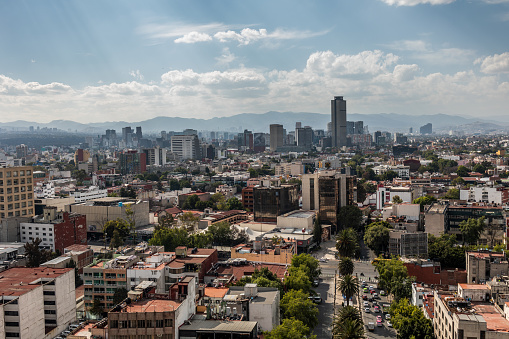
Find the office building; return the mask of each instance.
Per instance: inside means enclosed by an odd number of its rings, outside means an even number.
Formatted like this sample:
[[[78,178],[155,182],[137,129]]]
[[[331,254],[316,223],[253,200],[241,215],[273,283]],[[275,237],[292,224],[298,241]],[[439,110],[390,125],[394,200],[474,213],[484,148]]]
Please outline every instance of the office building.
[[[75,166],[78,166],[79,163],[84,162],[88,162],[89,158],[90,158],[90,154],[88,150],[80,149],[75,150],[74,159]]]
[[[138,141],[143,138],[142,129],[142,128],[143,127],[139,126],[137,127],[136,128],[136,136],[138,140]]]
[[[192,159],[196,160],[201,158],[200,149],[200,145],[198,137],[195,133],[190,135],[175,135],[171,136],[171,152],[179,156],[179,158],[183,160],[186,159]]]
[[[266,148],[266,134],[264,133],[254,133],[254,137],[253,146],[254,152],[258,153],[260,152],[264,152]]]
[[[281,186],[261,187],[253,187],[253,204],[254,220],[258,222],[276,222],[279,215],[295,210],[299,209],[299,194],[297,185],[279,185]]]
[[[130,174],[132,175],[141,174],[146,171],[146,153],[139,153],[135,150],[129,150],[119,155],[119,160],[120,172],[122,175],[126,175]]]
[[[29,217],[34,215],[33,177],[32,166],[23,166],[21,167],[12,167],[0,168],[0,219],[11,217]]]
[[[283,146],[284,136],[284,132],[283,125],[277,124],[271,124],[270,127],[270,151],[273,152],[277,151],[278,148]]]
[[[26,158],[28,154],[28,146],[24,144],[23,144],[16,146],[16,157],[17,159]]]
[[[153,148],[143,149],[143,153],[145,153],[146,157],[146,165],[149,166],[162,166],[166,165],[166,160],[167,150],[164,148],[157,147]]]
[[[307,126],[306,126],[302,128],[296,128],[295,134],[295,138],[297,146],[301,147],[307,150],[311,150],[313,145],[313,131],[311,127]]]
[[[244,130],[244,132],[238,134],[238,140],[237,138],[238,144],[238,149],[241,150],[253,150],[254,148],[254,137],[252,131]]]
[[[430,123],[427,124],[420,127],[420,134],[423,135],[428,134],[432,134],[432,124]]]
[[[346,102],[342,96],[335,96],[333,101],[331,99],[331,127],[332,147],[340,147],[347,146],[347,131],[346,108]]]
[[[52,339],[68,327],[69,323],[76,321],[75,273],[73,268],[48,268],[44,267],[32,268],[19,268],[10,268],[3,272],[0,281],[0,312],[1,316],[0,327],[0,338]]]

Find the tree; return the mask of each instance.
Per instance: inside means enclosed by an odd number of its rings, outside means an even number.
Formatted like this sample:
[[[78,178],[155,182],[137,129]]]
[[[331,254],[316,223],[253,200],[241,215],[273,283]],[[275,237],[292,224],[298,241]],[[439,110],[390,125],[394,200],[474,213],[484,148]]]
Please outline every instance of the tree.
[[[301,290],[308,295],[311,290],[312,284],[310,279],[303,268],[290,267],[289,272],[289,276],[285,280],[285,285],[288,290]]]
[[[397,172],[390,170],[380,175],[380,179],[384,181],[392,181],[393,179],[398,177],[398,176]]]
[[[363,322],[359,319],[348,319],[348,318],[344,320],[335,324],[333,331],[333,339],[361,339],[365,338],[364,333],[364,326]]]
[[[40,244],[43,239],[37,238],[32,240],[32,242],[25,243],[24,247],[26,258],[26,267],[39,267],[43,263],[52,259],[54,254],[50,251],[40,248]]]
[[[300,339],[304,338],[313,339],[317,339],[316,335],[312,335],[309,327],[306,326],[302,321],[295,319],[284,319],[282,324],[273,329],[272,331],[264,333],[264,338],[269,339]]]
[[[434,339],[433,329],[431,321],[425,317],[422,311],[419,307],[409,304],[408,299],[402,299],[397,302],[392,304],[390,309],[391,321],[397,332],[397,338],[402,339],[410,338],[421,339]]]
[[[189,235],[186,229],[182,227],[174,227],[172,228],[162,228],[155,231],[153,237],[149,241],[150,245],[160,246],[164,246],[165,251],[175,251],[175,248],[179,246],[189,246],[190,241]]]
[[[114,229],[112,237],[110,243],[110,249],[115,249],[123,245],[124,243],[123,239],[122,238],[118,229]]]
[[[403,201],[400,197],[399,195],[395,195],[392,200],[392,203],[395,204],[399,204],[403,203]]]
[[[431,205],[432,203],[437,201],[438,200],[434,197],[430,195],[425,195],[427,196],[420,197],[414,200],[413,203],[414,204],[419,204],[422,212],[424,210],[424,206]]]
[[[310,328],[314,328],[318,323],[318,310],[315,303],[314,303],[309,299],[307,294],[300,290],[289,290],[284,296],[281,300],[280,305],[281,313],[284,318],[289,319],[293,318],[301,321]]]
[[[463,246],[456,246],[456,236],[453,234],[450,235],[444,234],[439,237],[436,237],[429,233],[428,238],[428,257],[432,260],[439,261],[442,267],[449,268],[456,267],[464,269],[466,267],[465,250],[466,248]]]
[[[178,217],[179,222],[181,226],[191,231],[195,229],[199,220],[199,217],[195,216],[192,212],[186,212],[184,213]]]
[[[170,179],[169,184],[170,190],[174,191],[175,190],[180,190],[181,188],[179,181],[175,179]]]
[[[351,228],[359,232],[361,229],[363,217],[362,212],[357,206],[352,205],[348,205],[340,208],[337,218],[338,222],[336,223],[344,229],[347,228]]]
[[[196,194],[193,194],[186,199],[182,206],[183,209],[187,210],[191,210],[196,208],[196,203],[201,200],[199,198]]]
[[[459,189],[455,188],[450,188],[452,189],[449,189],[445,196],[446,199],[459,199],[460,197],[460,193]]]
[[[351,257],[355,256],[357,251],[359,248],[357,234],[351,227],[346,229],[342,230],[336,238],[336,248],[340,256],[345,257]]]
[[[384,252],[388,250],[390,228],[391,226],[388,222],[384,221],[378,221],[368,225],[364,235],[364,241],[367,246],[374,251],[377,256]]]
[[[461,186],[465,185],[465,181],[462,177],[458,177],[456,178],[451,181],[451,185],[456,186]]]
[[[341,275],[349,275],[353,274],[354,268],[355,267],[354,263],[351,258],[347,257],[342,257],[339,261],[338,266],[338,270]]]
[[[470,218],[459,223],[460,232],[462,233],[463,244],[467,243],[471,245],[476,244],[480,236],[484,229],[485,225],[485,219],[486,218],[482,217],[477,219]]]
[[[318,278],[321,273],[321,269],[318,260],[312,256],[305,253],[293,256],[291,263],[292,267],[304,270],[304,271],[308,276],[311,280]]]
[[[468,177],[469,175],[469,171],[465,166],[461,165],[459,165],[457,170],[456,173],[458,176],[463,177]]]
[[[116,305],[118,304],[128,297],[128,292],[126,288],[117,288],[113,296],[113,304]]]
[[[374,263],[379,277],[379,288],[385,289],[388,293],[393,295],[396,301],[402,298],[407,298],[411,297],[411,286],[413,279],[408,276],[408,270],[398,258],[393,257],[391,260],[379,260]]]
[[[322,228],[319,219],[319,217],[317,216],[314,222],[313,229],[313,236],[314,240],[318,245],[321,243],[322,237]]]
[[[103,232],[106,237],[111,238],[113,237],[113,233],[116,229],[118,231],[120,236],[122,240],[124,240],[128,237],[131,232],[130,228],[128,224],[124,219],[118,218],[114,220],[110,220],[106,222],[105,223],[103,227]]]
[[[94,298],[92,307],[89,310],[89,312],[93,315],[97,316],[101,316],[104,312],[104,308],[100,300],[99,299],[95,299]]]
[[[212,240],[213,244],[223,246],[233,246],[247,241],[249,236],[243,231],[238,231],[236,227],[232,225],[225,221],[208,226],[207,232],[212,236]]]
[[[349,306],[349,304],[350,298],[359,293],[359,282],[357,278],[351,275],[345,275],[340,278],[339,287],[340,292],[345,296],[346,301],[346,305]]]

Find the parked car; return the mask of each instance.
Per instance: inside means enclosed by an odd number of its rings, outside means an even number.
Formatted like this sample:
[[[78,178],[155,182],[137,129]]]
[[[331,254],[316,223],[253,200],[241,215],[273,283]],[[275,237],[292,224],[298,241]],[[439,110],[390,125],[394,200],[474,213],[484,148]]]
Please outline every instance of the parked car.
[[[369,303],[366,301],[364,301],[363,306],[365,307],[369,307]]]
[[[386,320],[390,320],[391,319],[391,315],[390,314],[386,314],[385,317]]]
[[[369,307],[367,307],[364,309],[365,313],[370,313],[371,312]]]
[[[313,282],[313,286],[315,287],[319,286],[319,281],[320,283],[319,279],[315,279]]]
[[[375,327],[375,324],[373,322],[369,322],[368,325],[368,326],[369,331],[374,331]]]
[[[382,327],[382,321],[383,321],[381,316],[377,316],[377,325],[378,327]]]
[[[363,295],[362,298],[363,300],[367,300],[369,298],[365,295]]]
[[[389,321],[387,321],[387,326],[389,327],[393,327],[391,322]]]

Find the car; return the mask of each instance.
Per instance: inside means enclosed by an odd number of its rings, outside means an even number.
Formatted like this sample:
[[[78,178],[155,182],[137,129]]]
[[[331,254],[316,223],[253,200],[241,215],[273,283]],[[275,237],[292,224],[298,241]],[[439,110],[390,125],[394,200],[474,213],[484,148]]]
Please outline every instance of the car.
[[[372,297],[368,297],[368,301],[372,302],[373,300],[373,298]]]
[[[369,287],[370,290],[374,290],[374,288],[371,284]]]
[[[369,307],[369,303],[366,301],[364,301],[363,306],[365,307]]]
[[[390,314],[386,314],[385,317],[386,320],[390,320],[391,319],[391,315]]]
[[[326,262],[329,261],[325,258],[320,258],[319,261],[322,262]]]
[[[375,300],[372,301],[373,305],[374,306],[378,306],[378,302]]]
[[[313,279],[313,286],[315,287],[319,286],[319,281],[320,283],[319,279],[315,279],[314,281]]]
[[[369,293],[369,291],[367,287],[366,286],[363,290],[364,293]]]
[[[373,293],[373,298],[375,299],[379,299],[379,297],[377,293]]]
[[[321,294],[317,293],[317,295],[311,296],[308,297],[308,299],[315,303],[319,303],[318,304],[322,302],[322,299]]]
[[[380,308],[377,306],[374,307],[374,312],[377,313],[381,312],[380,311]]]
[[[362,298],[363,300],[367,300],[369,298],[365,295],[363,295]]]
[[[370,313],[371,312],[369,307],[367,307],[363,310],[367,313]]]
[[[384,290],[381,290],[380,293],[381,296],[385,296],[386,294]]]
[[[387,327],[393,327],[391,322],[389,321],[387,321]]]
[[[369,322],[368,325],[368,326],[369,331],[374,331],[375,327],[375,324],[373,322]]]

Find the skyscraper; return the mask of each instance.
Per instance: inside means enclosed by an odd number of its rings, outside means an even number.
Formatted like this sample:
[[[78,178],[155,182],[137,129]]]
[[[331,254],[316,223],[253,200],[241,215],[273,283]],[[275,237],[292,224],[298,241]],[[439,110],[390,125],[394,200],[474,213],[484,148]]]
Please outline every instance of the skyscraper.
[[[346,102],[342,96],[335,96],[333,101],[331,99],[331,117],[332,147],[341,147],[347,145],[347,132],[346,109]]]
[[[277,124],[271,124],[270,127],[270,149],[273,153],[274,152],[276,151],[278,147],[283,147],[284,133],[283,125]]]

